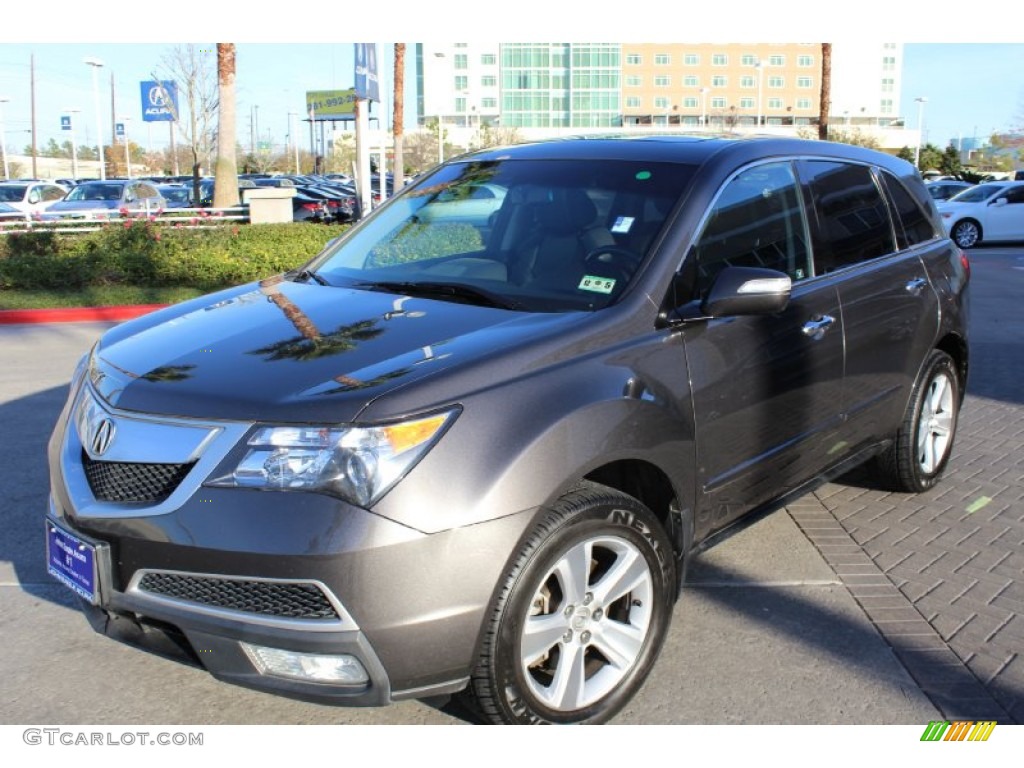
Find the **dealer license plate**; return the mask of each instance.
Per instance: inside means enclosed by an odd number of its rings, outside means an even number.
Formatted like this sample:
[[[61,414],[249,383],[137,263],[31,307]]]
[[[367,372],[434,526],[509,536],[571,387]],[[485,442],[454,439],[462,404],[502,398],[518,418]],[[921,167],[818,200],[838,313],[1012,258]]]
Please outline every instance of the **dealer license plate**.
[[[96,574],[96,552],[95,548],[47,519],[46,529],[47,566],[49,574],[79,595],[92,603],[97,603]]]

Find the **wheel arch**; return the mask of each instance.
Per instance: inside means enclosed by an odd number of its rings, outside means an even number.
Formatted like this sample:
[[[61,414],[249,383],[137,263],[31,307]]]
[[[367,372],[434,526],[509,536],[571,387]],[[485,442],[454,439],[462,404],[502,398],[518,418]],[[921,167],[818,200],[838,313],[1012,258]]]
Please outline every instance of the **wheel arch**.
[[[693,520],[691,507],[680,499],[680,495],[665,472],[653,463],[637,459],[624,459],[605,464],[591,470],[582,478],[616,489],[636,499],[649,508],[662,525],[673,546],[677,561],[681,560],[693,545]]]
[[[966,340],[960,334],[951,332],[940,338],[934,347],[950,355],[955,364],[958,375],[959,394],[961,403],[965,397],[968,378],[969,364],[969,349]]]

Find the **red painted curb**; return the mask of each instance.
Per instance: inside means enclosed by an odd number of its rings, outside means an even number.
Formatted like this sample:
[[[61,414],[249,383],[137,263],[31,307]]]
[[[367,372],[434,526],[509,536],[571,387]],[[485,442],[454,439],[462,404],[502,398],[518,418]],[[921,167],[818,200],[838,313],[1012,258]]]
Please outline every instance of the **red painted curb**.
[[[121,321],[131,319],[168,306],[166,303],[145,305],[94,307],[79,307],[13,310],[0,310],[0,325],[13,324],[106,321]]]

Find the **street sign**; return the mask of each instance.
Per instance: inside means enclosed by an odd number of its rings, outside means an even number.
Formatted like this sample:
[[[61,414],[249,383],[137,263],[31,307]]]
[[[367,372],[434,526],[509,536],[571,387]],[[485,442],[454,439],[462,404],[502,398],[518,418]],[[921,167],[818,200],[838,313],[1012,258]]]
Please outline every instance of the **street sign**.
[[[125,128],[124,123],[115,123],[115,135],[120,138],[123,138],[125,135]]]
[[[68,116],[61,116],[61,130],[66,131],[72,130],[72,125],[71,118],[68,114]]]
[[[146,122],[175,121],[179,115],[178,104],[177,87],[175,81],[142,81],[140,85],[142,112],[142,119]]]
[[[354,89],[347,89],[343,90],[319,91],[306,91],[306,108],[311,120],[351,120],[354,116],[354,105],[356,97]]]

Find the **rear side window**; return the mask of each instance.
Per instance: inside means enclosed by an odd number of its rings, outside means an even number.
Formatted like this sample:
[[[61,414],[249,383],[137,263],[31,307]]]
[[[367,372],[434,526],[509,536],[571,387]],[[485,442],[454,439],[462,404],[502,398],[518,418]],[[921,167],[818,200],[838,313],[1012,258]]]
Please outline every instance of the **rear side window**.
[[[890,174],[883,171],[880,175],[891,200],[893,209],[898,222],[896,231],[899,248],[904,249],[932,239],[937,236],[932,220],[899,180]]]
[[[727,183],[710,211],[704,230],[695,247],[695,255],[698,271],[698,293],[704,296],[720,271],[728,266],[756,267],[773,269],[788,274],[795,282],[811,276],[805,222],[796,179],[790,162],[760,165],[742,172]]]
[[[806,175],[816,211],[822,243],[815,250],[815,274],[823,274],[891,253],[896,250],[888,209],[869,167],[850,163],[826,161],[806,161],[801,164],[801,172]]]

